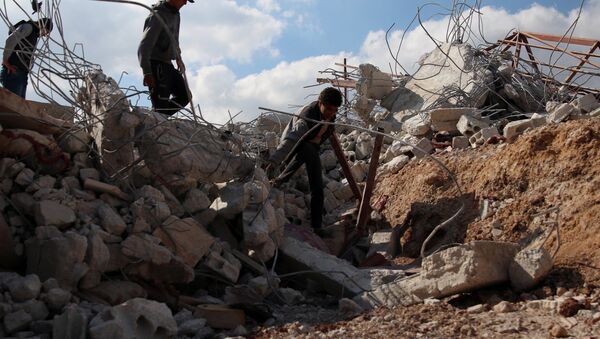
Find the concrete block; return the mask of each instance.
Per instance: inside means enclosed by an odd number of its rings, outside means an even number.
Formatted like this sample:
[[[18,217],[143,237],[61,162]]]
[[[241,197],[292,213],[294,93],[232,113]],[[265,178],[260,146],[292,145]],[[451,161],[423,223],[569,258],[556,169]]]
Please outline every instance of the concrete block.
[[[338,162],[337,158],[334,151],[330,150],[326,150],[328,151],[323,152],[320,157],[321,159],[321,163],[324,169],[327,171],[334,169],[337,166]]]
[[[28,326],[33,320],[32,316],[23,310],[19,310],[19,311],[12,313],[6,315],[3,320],[4,328],[8,334],[12,334],[27,328]]]
[[[12,280],[8,282],[7,286],[10,293],[14,301],[19,302],[37,298],[40,292],[42,285],[38,276],[36,275],[28,275],[25,277],[20,277]]]
[[[413,151],[414,155],[418,158],[422,158],[426,156],[427,154],[431,154],[433,152],[434,148],[430,140],[426,138],[422,138],[413,148]]]
[[[100,220],[100,223],[104,230],[111,234],[119,236],[127,229],[127,225],[121,216],[111,207],[103,203],[98,207],[97,212],[98,216]]]
[[[464,149],[469,148],[470,145],[469,140],[467,137],[463,136],[457,136],[452,138],[452,148],[455,149]]]
[[[223,277],[234,283],[238,280],[240,271],[242,266],[240,261],[235,256],[222,246],[219,242],[215,242],[208,253],[203,259],[200,264],[212,270]]]
[[[431,123],[427,117],[423,117],[420,113],[410,118],[405,121],[402,126],[403,131],[415,136],[421,136],[427,134],[430,130]]]
[[[503,130],[503,134],[506,139],[510,140],[523,133],[527,130],[534,127],[532,120],[528,119],[512,121],[505,125]]]
[[[389,306],[401,305],[408,306],[430,298],[440,298],[508,281],[508,268],[519,248],[518,244],[501,242],[483,241],[475,241],[470,243],[440,251],[423,259],[421,274],[380,286],[370,292],[366,292],[358,296],[354,300],[364,307],[373,307],[381,304]]]
[[[471,137],[478,132],[483,129],[489,127],[489,123],[486,122],[468,115],[464,115],[460,117],[460,118],[456,126],[460,133],[467,137]]]
[[[568,103],[563,103],[554,109],[547,117],[548,124],[549,123],[558,123],[564,121],[572,114],[576,111],[575,107],[572,105]]]
[[[183,260],[186,265],[194,268],[198,262],[209,250],[215,240],[211,234],[201,225],[191,218],[182,219],[172,216],[165,221],[162,226],[156,229],[153,235],[161,240],[161,242]]]
[[[206,209],[210,206],[211,202],[207,195],[200,189],[194,188],[187,192],[183,205],[186,212],[193,214],[201,211]]]
[[[399,172],[410,160],[411,159],[407,156],[405,155],[401,155],[394,158],[389,162],[380,167],[379,171],[383,174],[395,174]]]
[[[35,204],[34,209],[34,215],[37,226],[55,226],[62,229],[66,228],[75,223],[76,219],[75,212],[70,208],[55,201],[45,200]]]
[[[352,296],[362,292],[371,290],[371,280],[368,271],[361,270],[353,266],[349,263],[332,255],[318,250],[303,242],[287,236],[285,236],[283,242],[280,247],[280,254],[282,257],[282,262],[281,266],[286,270],[313,270],[318,273],[313,274],[310,278],[319,282],[321,286],[330,293],[336,295],[346,294]]]
[[[582,113],[589,113],[599,108],[600,108],[600,103],[596,98],[594,94],[589,93],[574,100],[572,104],[577,109]]]
[[[87,249],[87,238],[73,232],[62,233],[57,229],[53,227],[37,227],[36,232],[36,236],[27,240],[25,244],[26,248],[27,268],[27,274],[37,274],[42,281],[51,278],[55,278],[59,283],[62,288],[70,291],[74,289],[79,281],[88,272],[88,266],[84,262]]]
[[[474,108],[466,107],[459,107],[455,108],[439,108],[431,110],[429,113],[431,124],[431,129],[435,131],[444,131],[453,132],[458,131],[457,126],[456,126],[462,116],[465,115],[472,116],[475,110]]]
[[[538,249],[524,250],[516,255],[509,268],[509,274],[511,285],[516,291],[523,291],[532,288],[548,275],[553,266],[553,261],[551,255],[543,248]]]
[[[481,130],[470,137],[469,140],[470,143],[473,148],[484,144],[491,138],[495,136],[499,136],[499,133],[496,127],[489,127]]]
[[[394,89],[394,83],[390,75],[382,72],[376,67],[370,64],[361,64],[359,67],[361,76],[356,86],[359,94],[370,99],[381,100]]]
[[[33,183],[34,178],[35,174],[32,170],[28,168],[24,168],[16,177],[14,180],[15,183],[19,185],[24,187],[28,186]]]
[[[53,338],[78,339],[85,339],[87,332],[87,324],[88,320],[84,311],[74,304],[73,304],[66,307],[65,311],[60,315],[55,316],[53,322],[53,328],[52,330]]]
[[[171,311],[166,304],[140,298],[136,298],[120,305],[109,308],[101,312],[90,321],[89,326],[89,330],[90,338],[97,339],[114,337],[115,333],[120,333],[122,338],[170,338],[175,336],[177,332],[177,325],[172,315]]]
[[[231,220],[245,209],[248,203],[247,196],[244,192],[244,184],[233,183],[232,184],[228,184],[219,191],[219,195],[211,204],[210,208],[218,212],[218,214],[226,219]]]
[[[90,290],[86,291],[98,297],[112,305],[118,305],[135,298],[146,298],[147,294],[146,290],[136,283],[128,281],[106,281],[102,282],[97,286]]]

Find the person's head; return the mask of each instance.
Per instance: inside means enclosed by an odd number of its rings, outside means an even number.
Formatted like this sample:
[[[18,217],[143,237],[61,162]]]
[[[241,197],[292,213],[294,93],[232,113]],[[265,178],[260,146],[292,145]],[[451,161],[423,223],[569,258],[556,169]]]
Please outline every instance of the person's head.
[[[42,18],[37,22],[40,30],[40,34],[41,36],[45,36],[49,35],[53,28],[53,23],[51,19],[49,18]]]
[[[172,6],[176,8],[177,10],[181,9],[184,5],[186,5],[188,1],[193,4],[195,0],[172,0],[168,0],[168,3]]]
[[[335,115],[342,103],[343,98],[341,92],[337,89],[332,87],[328,87],[323,90],[320,94],[318,99],[320,112],[326,118],[330,118]]]

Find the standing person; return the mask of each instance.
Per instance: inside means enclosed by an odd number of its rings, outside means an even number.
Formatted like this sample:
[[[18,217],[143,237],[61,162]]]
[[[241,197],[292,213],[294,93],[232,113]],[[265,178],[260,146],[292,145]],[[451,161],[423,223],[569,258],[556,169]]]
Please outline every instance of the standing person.
[[[37,21],[21,21],[13,26],[5,44],[3,55],[2,69],[0,73],[0,81],[5,88],[18,95],[25,99],[28,80],[28,75],[33,65],[33,56],[36,50],[37,44],[40,37],[44,37],[49,35],[53,28],[53,24],[51,18],[42,18]]]
[[[187,105],[190,101],[184,79],[182,75],[185,71],[185,66],[180,56],[179,41],[180,17],[180,9],[189,2],[194,3],[194,0],[164,0],[152,6],[152,12],[145,21],[143,34],[138,49],[138,58],[144,75],[143,79],[144,83],[150,90],[150,95],[154,110],[171,116]],[[176,61],[177,69],[172,65],[172,60]]]
[[[289,122],[284,131],[279,145],[275,152],[270,156],[267,167],[267,173],[272,167],[281,165],[287,159],[291,159],[285,169],[274,181],[274,186],[278,186],[289,179],[301,166],[305,163],[311,195],[311,226],[318,235],[328,235],[323,231],[322,222],[324,201],[322,171],[319,152],[320,146],[334,131],[333,125],[318,123],[318,121],[331,122],[335,120],[338,109],[342,103],[342,92],[332,87],[324,89],[320,94],[318,100],[303,107],[297,115]]]

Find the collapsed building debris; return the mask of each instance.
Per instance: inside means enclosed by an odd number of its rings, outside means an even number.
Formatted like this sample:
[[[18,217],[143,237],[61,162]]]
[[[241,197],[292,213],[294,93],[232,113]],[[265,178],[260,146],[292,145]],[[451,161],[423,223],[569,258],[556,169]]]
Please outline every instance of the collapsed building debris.
[[[261,156],[272,151],[290,116],[273,112],[261,115],[254,123],[217,128],[197,117],[171,118],[131,104],[116,82],[94,67],[77,76],[81,81],[72,107],[26,101],[0,88],[0,268],[24,273],[0,272],[0,336],[108,337],[209,337],[219,332],[244,335],[251,326],[281,319],[271,308],[313,303],[320,307],[332,303],[322,294],[333,295],[342,315],[350,317],[375,306],[412,305],[500,284],[510,285],[515,292],[529,291],[551,272],[554,258],[542,246],[533,249],[510,242],[482,241],[458,244],[447,220],[426,219],[427,228],[415,231],[416,224],[390,225],[383,215],[387,197],[372,197],[379,178],[399,173],[407,164],[431,159],[433,155],[481,148],[494,143],[511,142],[534,128],[600,115],[598,92],[575,90],[567,93],[545,78],[525,75],[506,51],[479,49],[463,42],[442,44],[421,58],[418,69],[411,77],[388,74],[367,63],[355,68],[360,78],[336,83],[357,91],[351,107],[360,120],[346,116],[320,155],[324,173],[325,222],[333,236],[321,240],[307,226],[309,200],[307,175],[297,174],[282,189],[273,187],[264,171],[258,167]],[[446,177],[432,172],[423,181],[434,188],[446,185]],[[400,266],[391,262],[398,255],[417,259],[416,266]]]

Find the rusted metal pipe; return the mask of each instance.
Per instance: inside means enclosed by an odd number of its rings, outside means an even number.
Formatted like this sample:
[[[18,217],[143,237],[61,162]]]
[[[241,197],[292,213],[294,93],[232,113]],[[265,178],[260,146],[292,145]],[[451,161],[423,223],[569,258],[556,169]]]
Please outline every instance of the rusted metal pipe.
[[[359,236],[365,235],[365,226],[370,216],[371,210],[370,201],[375,185],[375,180],[378,166],[379,158],[383,143],[383,135],[377,134],[375,138],[375,143],[373,153],[371,158],[365,188],[364,186],[363,197],[360,205],[359,214],[356,227]],[[377,131],[381,132],[383,131],[380,127]]]
[[[339,142],[339,140],[336,134],[332,133],[330,137],[330,141],[334,151],[342,168],[342,170],[355,197],[360,204],[362,196],[354,178],[351,171],[346,158]]]

